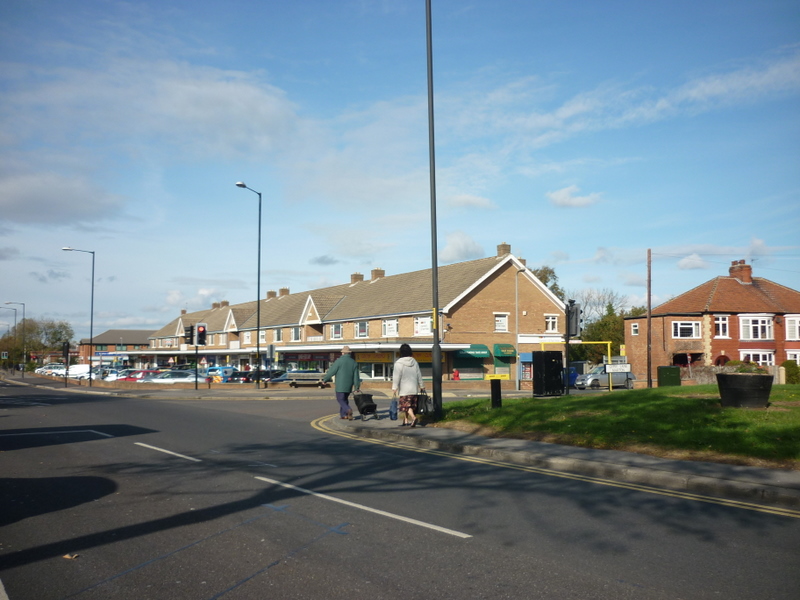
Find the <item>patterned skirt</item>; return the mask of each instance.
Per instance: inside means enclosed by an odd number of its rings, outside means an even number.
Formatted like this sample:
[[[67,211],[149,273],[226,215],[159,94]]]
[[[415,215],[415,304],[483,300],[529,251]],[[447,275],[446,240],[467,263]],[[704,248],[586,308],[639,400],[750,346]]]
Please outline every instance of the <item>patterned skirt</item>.
[[[416,412],[417,404],[417,395],[409,395],[405,396],[399,396],[399,411],[406,411],[410,409]]]

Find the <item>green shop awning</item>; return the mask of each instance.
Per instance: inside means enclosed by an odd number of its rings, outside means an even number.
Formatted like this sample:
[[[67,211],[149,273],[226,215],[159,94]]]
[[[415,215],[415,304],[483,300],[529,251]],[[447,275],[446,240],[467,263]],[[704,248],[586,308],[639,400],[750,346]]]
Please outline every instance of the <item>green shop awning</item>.
[[[457,350],[455,353],[455,357],[460,358],[483,358],[490,357],[491,354],[487,346],[483,344],[472,344],[470,348]]]
[[[510,344],[494,344],[494,355],[497,357],[516,357],[516,350],[514,346]]]

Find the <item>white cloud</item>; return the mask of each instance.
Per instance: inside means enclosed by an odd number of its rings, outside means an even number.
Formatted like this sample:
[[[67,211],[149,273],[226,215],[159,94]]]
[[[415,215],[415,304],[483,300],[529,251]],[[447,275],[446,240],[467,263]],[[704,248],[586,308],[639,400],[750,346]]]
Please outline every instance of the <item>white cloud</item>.
[[[547,192],[546,195],[549,199],[551,203],[557,206],[568,207],[579,207],[588,206],[596,203],[600,198],[600,193],[594,193],[583,196],[575,195],[580,191],[577,186],[573,185],[553,192]]]
[[[682,270],[686,270],[705,269],[709,268],[709,264],[699,255],[694,253],[681,259],[677,264],[678,268]]]
[[[439,258],[442,263],[450,263],[479,258],[484,256],[482,247],[468,235],[460,230],[447,235],[447,240],[446,245],[439,254]]]

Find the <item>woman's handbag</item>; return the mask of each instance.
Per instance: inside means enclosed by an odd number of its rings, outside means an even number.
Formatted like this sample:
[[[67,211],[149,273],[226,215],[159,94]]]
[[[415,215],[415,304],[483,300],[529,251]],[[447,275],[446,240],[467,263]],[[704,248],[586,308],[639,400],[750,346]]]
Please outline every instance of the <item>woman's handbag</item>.
[[[398,416],[398,402],[396,398],[393,398],[390,403],[389,412],[389,416],[391,420],[397,420]]]
[[[423,389],[417,396],[417,406],[416,415],[431,415],[433,412],[433,408],[431,400],[427,394]]]

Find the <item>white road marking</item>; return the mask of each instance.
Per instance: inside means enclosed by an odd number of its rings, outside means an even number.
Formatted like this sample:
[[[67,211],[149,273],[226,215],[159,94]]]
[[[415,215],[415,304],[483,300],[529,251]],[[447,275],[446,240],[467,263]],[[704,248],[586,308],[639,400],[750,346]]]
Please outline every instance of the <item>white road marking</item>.
[[[201,460],[174,452],[168,450],[143,443],[135,442],[135,446],[136,445],[171,455],[195,462],[202,462]]]
[[[351,502],[328,495],[316,492],[286,483],[260,476],[256,476],[255,479],[270,483],[320,498],[390,518],[433,530],[450,535],[466,539],[472,537],[471,535],[399,515]]]

